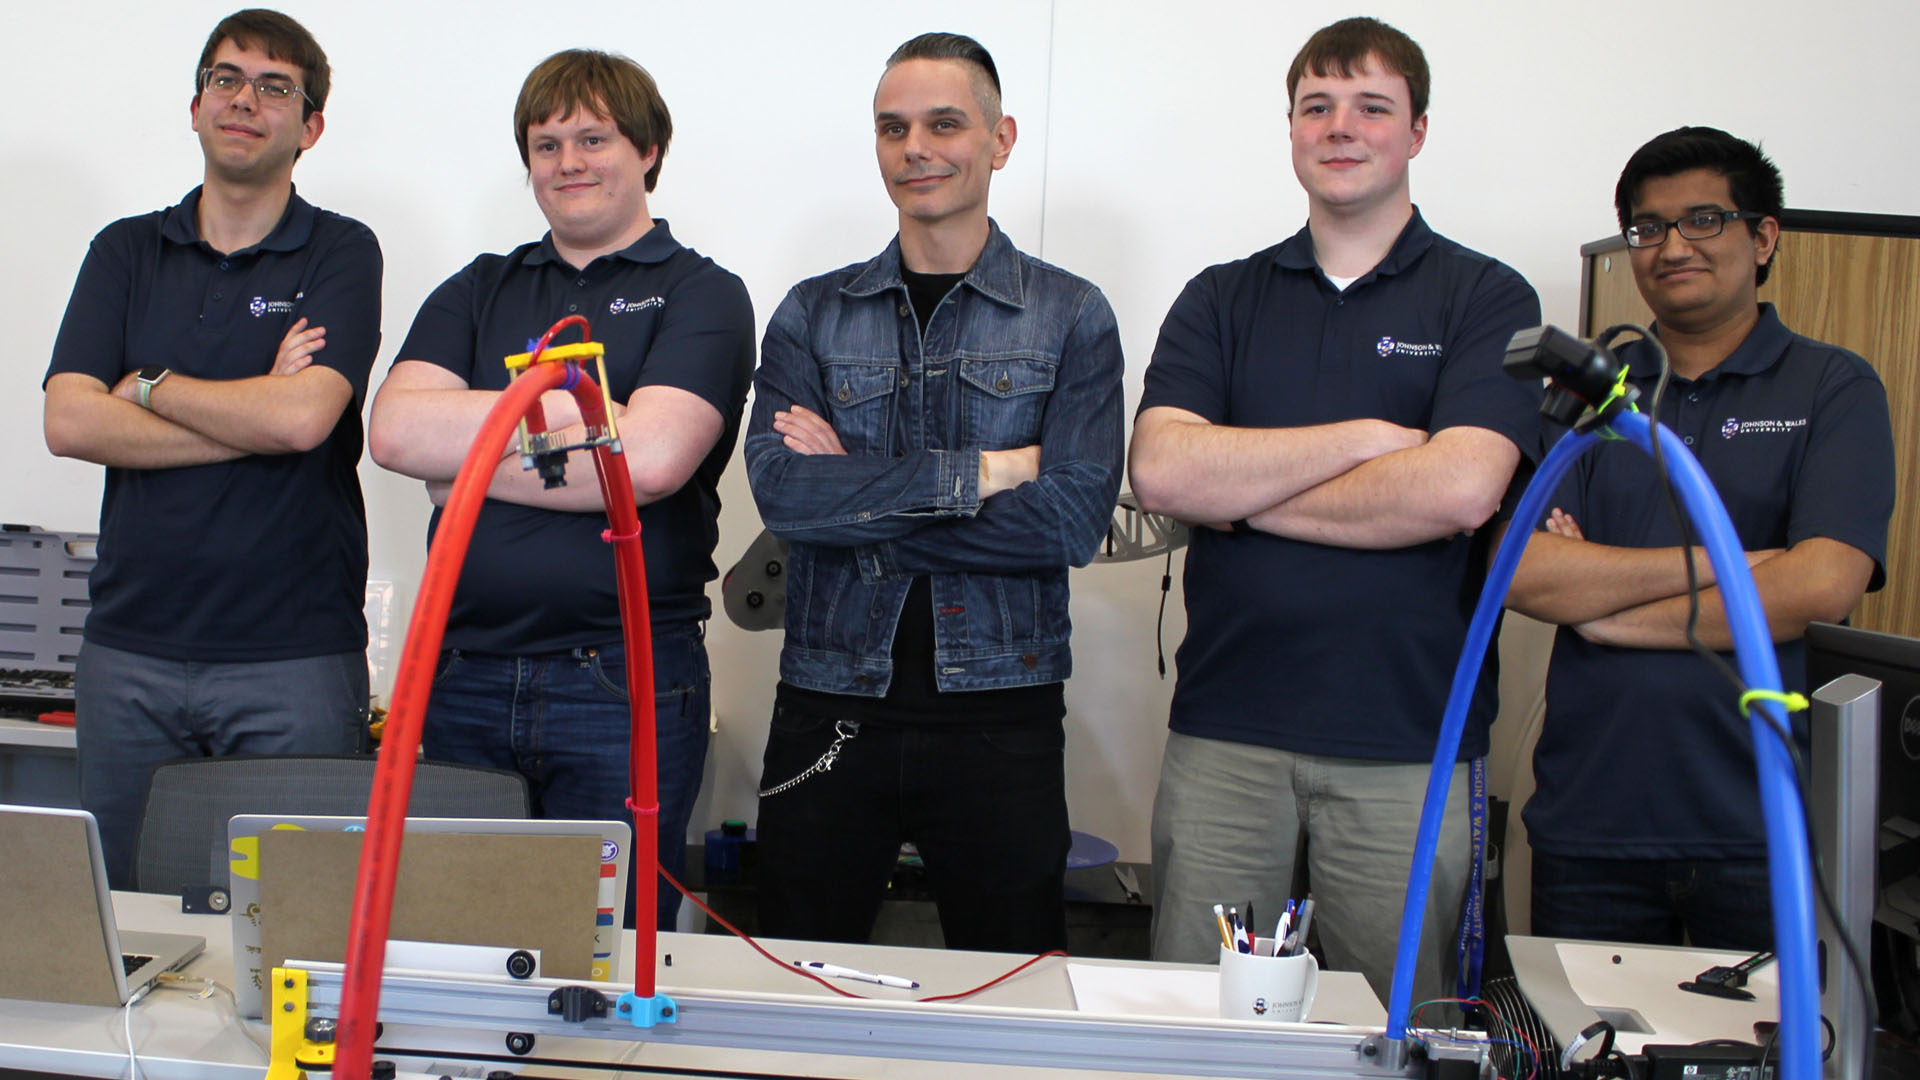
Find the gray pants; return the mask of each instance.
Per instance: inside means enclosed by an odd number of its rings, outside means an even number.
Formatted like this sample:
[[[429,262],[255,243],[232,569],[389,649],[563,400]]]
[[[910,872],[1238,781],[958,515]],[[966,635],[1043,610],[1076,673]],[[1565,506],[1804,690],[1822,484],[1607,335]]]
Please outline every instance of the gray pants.
[[[1152,822],[1154,881],[1152,955],[1157,961],[1214,962],[1221,942],[1212,911],[1213,904],[1254,904],[1262,936],[1270,935],[1288,897],[1300,831],[1309,836],[1309,869],[1316,906],[1313,925],[1330,969],[1362,972],[1384,1004],[1389,998],[1401,914],[1429,765],[1310,755],[1170,733],[1163,762]],[[1471,850],[1467,824],[1467,766],[1455,770],[1433,870],[1413,989],[1415,1002],[1453,994],[1443,979],[1455,967],[1453,945],[1468,878]]]
[[[368,668],[360,652],[276,661],[221,663],[168,660],[84,642],[75,669],[76,729],[81,805],[98,819],[110,884],[114,889],[134,889],[135,844],[154,766],[176,758],[264,754],[348,754],[359,750],[368,704]]]

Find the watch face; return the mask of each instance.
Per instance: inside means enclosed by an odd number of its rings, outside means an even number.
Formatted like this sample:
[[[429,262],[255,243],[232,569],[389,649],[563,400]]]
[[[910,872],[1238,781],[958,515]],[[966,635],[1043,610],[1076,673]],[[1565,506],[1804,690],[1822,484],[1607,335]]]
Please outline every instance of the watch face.
[[[149,384],[158,383],[170,370],[161,365],[148,365],[138,369],[137,378],[141,381]]]

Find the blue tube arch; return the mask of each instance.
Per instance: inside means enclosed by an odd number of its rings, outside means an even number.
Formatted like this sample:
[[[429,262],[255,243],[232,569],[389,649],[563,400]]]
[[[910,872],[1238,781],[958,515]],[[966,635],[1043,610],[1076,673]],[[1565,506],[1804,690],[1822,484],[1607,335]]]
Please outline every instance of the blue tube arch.
[[[1387,1038],[1405,1040],[1413,979],[1440,825],[1468,708],[1494,626],[1523,551],[1567,469],[1601,438],[1598,434],[1570,432],[1553,447],[1528,486],[1490,568],[1451,687],[1426,792],[1407,891],[1388,1011]],[[1771,894],[1780,988],[1780,1056],[1783,1076],[1791,1080],[1819,1080],[1819,1009],[1810,882],[1812,878],[1803,807],[1791,760],[1773,731],[1788,729],[1784,712],[1776,702],[1762,700],[1749,718],[1768,844]],[[1709,479],[1689,449],[1672,432],[1636,412],[1623,412],[1611,421],[1612,430],[1649,453],[1656,436],[1676,490],[1710,558],[1726,609],[1741,678],[1752,689],[1779,692],[1781,683],[1771,636],[1741,544]]]

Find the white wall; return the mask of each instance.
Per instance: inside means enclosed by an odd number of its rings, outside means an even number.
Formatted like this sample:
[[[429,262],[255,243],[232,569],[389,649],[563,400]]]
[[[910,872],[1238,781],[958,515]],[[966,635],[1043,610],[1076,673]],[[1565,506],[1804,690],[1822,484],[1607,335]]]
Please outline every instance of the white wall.
[[[557,48],[581,45],[626,51],[656,74],[677,124],[654,205],[681,238],[745,278],[762,324],[791,282],[878,251],[894,225],[871,158],[868,104],[884,56],[900,41],[927,28],[972,32],[995,53],[1021,140],[994,188],[995,216],[1021,246],[1100,282],[1119,314],[1134,402],[1160,320],[1185,279],[1207,264],[1243,256],[1298,229],[1306,210],[1286,155],[1284,68],[1313,28],[1353,11],[1254,1],[1072,0],[954,4],[946,16],[922,17],[902,5],[853,2],[614,5],[567,24],[500,1],[339,0],[290,8],[327,47],[336,72],[326,134],[295,173],[303,196],[369,223],[387,254],[382,374],[427,291],[481,250],[503,251],[543,230],[510,138],[512,100],[527,69]],[[1789,205],[1811,209],[1920,214],[1920,140],[1913,136],[1908,43],[1920,36],[1920,6],[1887,2],[1485,2],[1386,0],[1370,9],[1420,40],[1435,71],[1429,142],[1413,170],[1416,201],[1439,231],[1510,262],[1537,286],[1549,320],[1574,325],[1579,244],[1612,231],[1611,191],[1621,163],[1647,137],[1682,123],[1710,123],[1762,141],[1785,171]],[[0,370],[0,519],[77,532],[96,526],[101,470],[48,456],[40,437],[40,380],[75,271],[94,232],[113,218],[168,206],[196,182],[201,162],[186,116],[193,64],[208,29],[241,0],[4,6],[0,180],[11,208],[0,307],[17,358]],[[1076,826],[1116,840],[1126,857],[1141,859],[1171,684],[1154,676],[1154,618],[1161,563],[1097,566],[1075,575],[1076,677],[1068,686],[1070,798]],[[710,628],[718,734],[697,829],[751,811],[774,682],[779,634],[742,632],[720,617]],[[417,487],[363,462],[374,577],[398,581],[404,610],[424,559],[425,498]],[[724,479],[719,564],[729,566],[761,528],[737,465]],[[1185,628],[1176,584],[1164,631],[1169,656]]]

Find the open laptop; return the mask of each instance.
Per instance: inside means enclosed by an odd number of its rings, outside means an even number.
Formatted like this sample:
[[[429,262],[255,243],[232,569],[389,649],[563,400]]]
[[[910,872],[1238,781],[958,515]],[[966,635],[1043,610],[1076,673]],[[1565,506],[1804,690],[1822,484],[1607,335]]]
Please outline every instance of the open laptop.
[[[0,804],[0,942],[0,997],[74,1004],[120,1006],[154,982],[161,973],[182,967],[205,950],[205,938],[188,935],[119,931],[115,920],[97,824],[90,813],[78,810]]]

